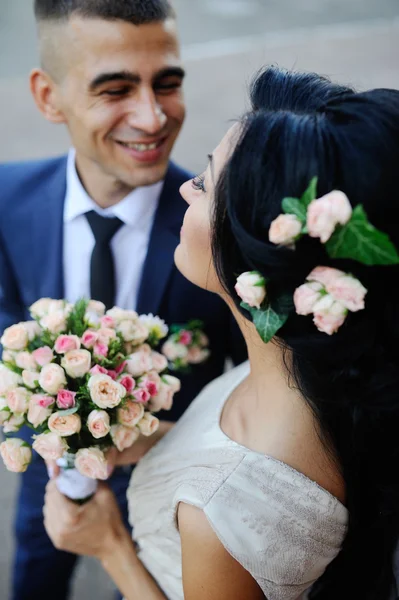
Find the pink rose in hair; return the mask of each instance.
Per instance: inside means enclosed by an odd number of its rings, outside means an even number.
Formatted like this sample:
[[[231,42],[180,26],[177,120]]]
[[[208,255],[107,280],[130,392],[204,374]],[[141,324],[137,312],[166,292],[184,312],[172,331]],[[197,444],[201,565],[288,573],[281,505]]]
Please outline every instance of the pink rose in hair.
[[[237,294],[243,301],[245,303],[252,307],[260,308],[266,296],[265,281],[261,274],[257,272],[245,272],[238,277],[235,289]]]
[[[60,410],[66,410],[74,407],[76,403],[75,396],[76,398],[76,393],[65,389],[60,389],[57,395],[57,405]]]
[[[324,294],[324,288],[322,284],[315,281],[304,284],[295,290],[294,297],[294,302],[297,314],[300,315],[308,315],[313,313],[314,307]]]
[[[337,269],[331,268],[332,267],[319,266],[312,270],[312,271],[307,278],[307,281],[312,281],[317,282],[321,284],[326,288],[336,280],[336,279],[344,274],[343,272]]]
[[[269,241],[275,245],[291,246],[300,234],[303,226],[301,221],[294,215],[290,214],[281,214],[271,224],[269,231]]]
[[[54,350],[59,354],[64,354],[70,351],[75,350],[79,350],[81,345],[80,337],[73,335],[59,335],[55,343]]]
[[[314,307],[314,322],[318,330],[329,335],[335,334],[343,324],[348,313],[347,309],[338,302],[335,301],[333,297],[329,295],[325,295]]]
[[[319,238],[324,244],[328,241],[338,225],[345,225],[351,219],[352,213],[352,207],[346,195],[340,191],[333,191],[328,194],[310,203],[307,214],[307,226],[310,237]]]
[[[333,296],[335,300],[341,303],[345,307],[352,312],[356,312],[365,309],[365,297],[367,293],[367,289],[363,286],[359,280],[347,274],[343,273],[331,282],[327,287],[327,291]]]

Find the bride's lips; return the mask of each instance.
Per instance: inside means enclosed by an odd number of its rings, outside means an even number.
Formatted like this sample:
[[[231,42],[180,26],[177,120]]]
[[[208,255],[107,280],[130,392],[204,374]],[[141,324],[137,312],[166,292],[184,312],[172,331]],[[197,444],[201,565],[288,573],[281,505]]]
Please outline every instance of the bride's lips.
[[[168,138],[166,136],[157,140],[149,142],[127,142],[116,140],[115,141],[119,146],[123,150],[138,162],[147,163],[154,163],[160,160],[164,152],[166,142]]]

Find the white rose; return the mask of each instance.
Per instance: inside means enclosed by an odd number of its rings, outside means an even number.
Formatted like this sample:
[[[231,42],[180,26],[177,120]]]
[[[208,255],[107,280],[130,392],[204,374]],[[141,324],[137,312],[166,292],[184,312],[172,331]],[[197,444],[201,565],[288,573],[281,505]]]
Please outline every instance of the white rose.
[[[139,377],[152,369],[152,362],[151,355],[145,350],[141,349],[134,353],[129,356],[126,362],[126,370],[134,377]]]
[[[14,433],[18,432],[22,426],[25,422],[25,420],[24,415],[20,414],[13,414],[5,423],[3,427],[3,431],[5,434]]]
[[[52,299],[48,298],[43,298],[41,299],[40,299],[30,306],[30,312],[33,317],[39,319],[43,317],[48,313],[49,309],[50,306],[53,301]]]
[[[56,399],[50,396],[46,396],[41,394],[33,394],[30,399],[27,420],[32,424],[34,428],[36,428],[43,424],[51,415],[53,411],[53,407]]]
[[[63,437],[68,437],[80,432],[81,428],[81,420],[79,414],[63,415],[58,412],[54,412],[50,417],[48,421],[48,427],[50,431],[59,435]]]
[[[2,345],[6,348],[10,350],[20,351],[25,349],[28,343],[29,339],[28,334],[25,328],[22,324],[17,324],[5,329],[0,341]]]
[[[154,351],[151,354],[152,366],[155,371],[159,373],[160,373],[166,369],[168,365],[168,363],[167,359],[164,355]]]
[[[22,373],[22,380],[25,386],[31,389],[36,389],[39,385],[39,373],[38,373],[34,371],[30,371],[24,370]]]
[[[88,382],[88,386],[91,398],[96,405],[101,409],[114,408],[119,405],[121,401],[126,395],[126,389],[120,384],[112,380],[112,378],[104,374],[98,374],[91,377]]]
[[[61,361],[62,366],[70,377],[75,379],[83,377],[84,375],[88,373],[91,367],[91,353],[87,350],[82,349],[78,350],[74,350],[67,352],[64,356]]]
[[[36,362],[32,354],[26,351],[22,352],[19,352],[15,357],[15,363],[18,367],[22,369],[35,371],[37,368]]]
[[[117,449],[121,452],[126,449],[131,447],[140,435],[139,428],[129,428],[122,425],[113,425],[111,428],[111,435],[113,442]]]
[[[93,410],[88,417],[87,425],[90,432],[94,438],[99,439],[105,437],[110,431],[110,418],[107,412],[103,410]]]
[[[13,438],[7,440],[0,445],[0,454],[6,467],[10,471],[20,473],[25,472],[32,459],[32,453],[30,447],[22,440],[17,438]]]
[[[64,310],[56,310],[58,311],[51,312],[44,316],[40,321],[40,326],[54,334],[60,333],[66,330],[67,324],[67,316]]]
[[[114,307],[106,312],[106,315],[112,317],[116,323],[118,323],[124,320],[130,320],[134,321],[138,319],[138,314],[134,311],[130,311],[121,309],[118,307]]]
[[[169,361],[173,361],[177,359],[185,359],[188,353],[188,349],[184,344],[176,343],[171,341],[167,341],[162,347],[162,352],[166,357]]]
[[[42,331],[39,325],[36,321],[31,320],[26,322],[21,323],[25,329],[28,335],[29,341],[33,340],[42,333]]]
[[[143,404],[139,404],[134,402],[128,399],[123,407],[117,410],[117,417],[118,423],[127,427],[134,428],[142,418],[144,414],[144,408]]]
[[[159,419],[154,416],[150,413],[146,412],[141,420],[138,424],[139,429],[142,434],[147,437],[150,436],[158,430],[159,426]]]
[[[7,391],[6,398],[8,406],[13,413],[23,414],[27,412],[29,406],[29,402],[31,394],[26,388],[18,387]]]
[[[178,378],[171,375],[162,375],[162,380],[169,386],[173,389],[174,393],[180,392],[181,388],[181,383],[179,379]]]
[[[34,437],[33,449],[46,461],[55,461],[63,456],[68,450],[68,445],[65,439],[55,433],[51,432],[49,433],[45,433]]]
[[[21,376],[8,369],[5,365],[0,364],[0,396],[4,396],[9,390],[17,386],[23,382]]]
[[[75,467],[81,474],[92,479],[106,480],[109,476],[108,465],[104,452],[99,449],[101,448],[94,447],[79,450],[76,455],[75,460]]]
[[[149,335],[149,331],[145,325],[139,321],[123,320],[117,326],[117,331],[122,334],[122,336],[125,342],[131,342],[134,344],[141,344],[147,339]]]
[[[61,366],[51,363],[52,364],[45,365],[41,371],[39,377],[39,383],[42,389],[48,393],[52,395],[56,395],[60,389],[62,389],[67,383],[64,370]]]
[[[259,272],[254,271],[252,272],[246,272],[240,275],[237,279],[235,290],[237,294],[243,301],[251,307],[255,307],[259,309],[266,296],[265,280]]]
[[[0,426],[4,425],[5,422],[9,419],[11,415],[6,399],[2,397],[0,397]]]

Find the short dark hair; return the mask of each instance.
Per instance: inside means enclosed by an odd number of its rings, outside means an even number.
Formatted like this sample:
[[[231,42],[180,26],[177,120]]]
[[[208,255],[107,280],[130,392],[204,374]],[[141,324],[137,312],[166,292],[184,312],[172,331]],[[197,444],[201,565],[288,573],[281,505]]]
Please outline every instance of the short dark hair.
[[[176,16],[169,0],[35,0],[34,9],[37,21],[47,21],[67,20],[74,14],[88,18],[98,18],[106,20],[121,20],[132,23],[137,26],[149,23],[165,21],[167,18]]]
[[[292,313],[277,335],[277,342],[292,355],[285,357],[289,380],[300,392],[315,416],[323,440],[333,453],[345,481],[346,503],[349,513],[348,531],[340,553],[313,587],[309,597],[313,600],[333,600],[338,599],[389,600],[394,582],[393,561],[399,538],[399,439],[399,302],[394,282],[399,280],[399,265],[368,267],[351,260],[331,260],[322,244],[306,235],[297,242],[295,251],[269,243],[268,234],[272,222],[282,211],[282,199],[287,196],[300,197],[313,177],[318,175],[318,197],[336,189],[346,193],[353,206],[362,204],[372,223],[388,234],[399,249],[399,91],[383,89],[357,93],[334,86],[316,75],[291,73],[274,69],[261,72],[251,88],[252,111],[243,118],[241,136],[217,183],[213,225],[213,259],[220,280],[237,307],[248,319],[248,313],[240,308],[238,297],[234,290],[237,274],[256,269],[266,278],[269,301],[288,293],[290,299],[314,267],[321,265],[342,269],[359,278],[368,290],[366,309],[350,316],[334,337],[318,332],[311,319]]]

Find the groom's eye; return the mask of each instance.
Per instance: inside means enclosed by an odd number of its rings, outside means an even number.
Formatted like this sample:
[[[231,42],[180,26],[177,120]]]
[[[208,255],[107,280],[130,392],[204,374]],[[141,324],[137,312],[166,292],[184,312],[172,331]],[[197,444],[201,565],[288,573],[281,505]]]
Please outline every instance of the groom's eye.
[[[196,176],[192,180],[192,185],[195,190],[205,192],[205,184],[204,186],[205,180],[205,176],[204,174]]]

